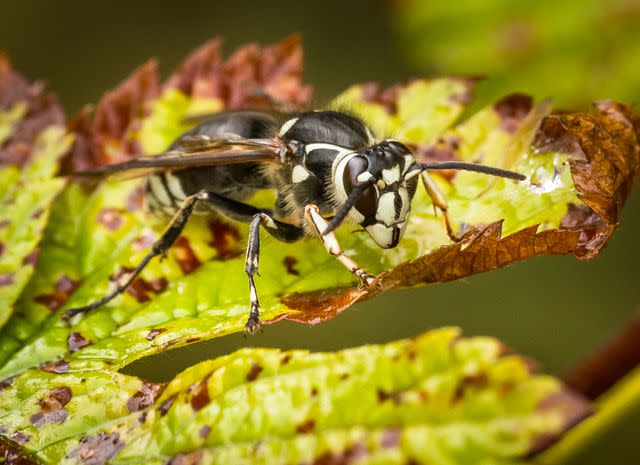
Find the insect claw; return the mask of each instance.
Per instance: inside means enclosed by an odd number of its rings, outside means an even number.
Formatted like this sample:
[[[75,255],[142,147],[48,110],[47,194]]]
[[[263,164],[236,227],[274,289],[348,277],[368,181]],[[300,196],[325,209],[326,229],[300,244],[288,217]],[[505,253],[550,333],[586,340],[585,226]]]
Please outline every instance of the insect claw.
[[[245,325],[244,336],[246,338],[248,334],[249,336],[254,335],[260,330],[262,326],[258,316],[251,315],[247,321]]]
[[[357,269],[354,273],[360,280],[360,285],[357,287],[360,289],[371,289],[378,286],[380,279],[374,275],[370,274],[370,273],[363,269]]]

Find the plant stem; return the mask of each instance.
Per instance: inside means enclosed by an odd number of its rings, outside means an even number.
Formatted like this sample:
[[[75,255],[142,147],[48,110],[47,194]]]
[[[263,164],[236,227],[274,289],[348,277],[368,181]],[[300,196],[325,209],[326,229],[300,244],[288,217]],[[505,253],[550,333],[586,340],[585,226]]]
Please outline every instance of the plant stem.
[[[564,438],[551,448],[537,458],[536,463],[543,465],[559,465],[568,463],[571,459],[576,459],[586,448],[623,419],[636,408],[640,408],[640,366],[638,366],[619,382],[596,402],[596,413],[566,434]]]

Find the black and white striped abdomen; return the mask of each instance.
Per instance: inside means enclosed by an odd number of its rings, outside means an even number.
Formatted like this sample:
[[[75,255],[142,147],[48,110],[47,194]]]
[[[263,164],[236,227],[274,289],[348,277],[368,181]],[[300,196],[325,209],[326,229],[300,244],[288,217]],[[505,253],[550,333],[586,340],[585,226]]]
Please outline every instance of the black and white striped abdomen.
[[[173,215],[180,207],[186,196],[179,178],[168,171],[150,175],[147,177],[146,186],[146,196],[149,210],[154,213],[162,213],[168,215]]]

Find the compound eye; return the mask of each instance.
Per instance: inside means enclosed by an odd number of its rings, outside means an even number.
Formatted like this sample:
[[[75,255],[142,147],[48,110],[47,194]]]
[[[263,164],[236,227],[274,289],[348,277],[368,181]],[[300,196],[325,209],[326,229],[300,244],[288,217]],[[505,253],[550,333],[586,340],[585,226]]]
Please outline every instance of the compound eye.
[[[357,179],[359,175],[366,171],[368,167],[368,161],[363,156],[354,156],[348,161],[343,173],[343,185],[348,196],[355,185],[359,183]],[[377,191],[372,184],[363,193],[355,204],[355,208],[365,217],[375,217],[378,201]]]

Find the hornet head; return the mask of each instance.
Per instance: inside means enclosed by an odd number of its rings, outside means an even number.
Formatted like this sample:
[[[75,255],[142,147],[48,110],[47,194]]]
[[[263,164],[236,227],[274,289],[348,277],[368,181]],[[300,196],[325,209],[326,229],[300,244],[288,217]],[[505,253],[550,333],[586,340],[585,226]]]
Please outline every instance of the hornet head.
[[[376,243],[383,248],[393,248],[398,244],[405,231],[418,181],[415,157],[406,146],[394,140],[386,140],[355,152],[348,153],[336,160],[333,169],[333,181],[335,185],[337,199],[342,202],[342,206],[331,221],[325,234],[337,227],[347,215],[360,224]]]

